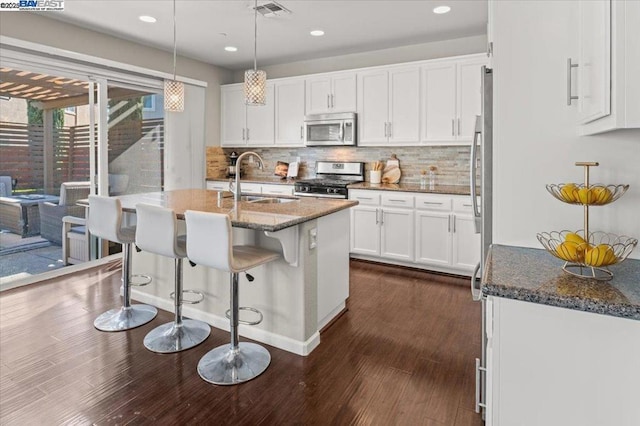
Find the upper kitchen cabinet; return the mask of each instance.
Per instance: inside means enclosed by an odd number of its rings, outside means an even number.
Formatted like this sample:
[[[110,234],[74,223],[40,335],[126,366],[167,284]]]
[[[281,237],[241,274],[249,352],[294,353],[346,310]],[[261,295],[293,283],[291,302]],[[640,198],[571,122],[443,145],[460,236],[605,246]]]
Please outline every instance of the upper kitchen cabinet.
[[[420,70],[418,66],[404,68],[382,69],[358,73],[359,146],[385,145],[417,145],[420,141]]]
[[[305,93],[305,82],[301,79],[284,79],[275,83],[276,108],[275,111],[275,146],[304,146],[304,140]]]
[[[450,61],[440,61],[428,64],[423,67],[423,99],[422,122],[422,141],[431,144],[465,144],[472,142],[475,116],[481,114],[481,95],[480,68],[487,63],[486,55],[476,55],[469,59]]]
[[[340,73],[312,77],[308,78],[305,83],[306,89],[306,114],[315,114],[337,112],[352,112],[356,111],[356,73]]]
[[[221,87],[221,146],[231,147],[252,146],[274,146],[274,114],[275,108],[274,83],[267,82],[267,103],[263,106],[247,106],[245,103],[243,85],[237,84]]]
[[[596,134],[619,129],[640,128],[640,53],[640,36],[638,36],[638,24],[640,20],[640,2],[634,1],[589,0],[580,2],[579,27],[579,56],[577,63],[577,95],[579,114],[580,133],[584,135]],[[568,87],[567,100],[570,105],[572,100],[571,85],[571,76],[576,74],[568,61]]]

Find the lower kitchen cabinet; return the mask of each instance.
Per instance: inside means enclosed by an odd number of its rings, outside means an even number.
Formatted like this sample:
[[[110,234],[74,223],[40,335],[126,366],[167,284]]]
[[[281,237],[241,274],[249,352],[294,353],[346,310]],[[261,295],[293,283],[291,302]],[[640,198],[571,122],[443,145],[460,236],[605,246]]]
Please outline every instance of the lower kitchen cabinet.
[[[359,201],[359,205],[351,209],[351,252],[353,256],[373,260],[377,260],[409,266],[468,275],[479,261],[480,253],[480,235],[475,232],[469,196],[426,195],[395,191],[350,190],[350,199]]]
[[[262,184],[255,182],[241,182],[241,189],[242,193],[258,194],[278,196],[279,195],[288,196],[292,196],[294,191],[294,185],[282,184]],[[228,181],[206,181],[206,189],[221,191],[229,191],[230,186]]]

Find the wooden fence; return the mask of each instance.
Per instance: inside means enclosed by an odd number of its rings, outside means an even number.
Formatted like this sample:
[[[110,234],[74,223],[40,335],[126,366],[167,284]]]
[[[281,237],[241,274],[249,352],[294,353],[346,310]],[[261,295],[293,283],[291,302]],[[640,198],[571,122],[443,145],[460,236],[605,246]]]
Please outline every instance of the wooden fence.
[[[18,179],[17,190],[40,192],[44,191],[44,130],[42,126],[0,122],[0,175],[7,175]],[[68,127],[53,130],[53,178],[55,191],[59,190],[60,183],[70,181],[89,181],[89,125],[82,126]],[[150,160],[160,158],[161,164],[140,164],[140,168],[158,169],[163,181],[164,119],[151,119],[150,120],[123,122],[111,128],[108,133],[108,154],[109,164],[143,138],[154,143],[146,143],[145,147],[160,151],[158,156],[149,156]]]

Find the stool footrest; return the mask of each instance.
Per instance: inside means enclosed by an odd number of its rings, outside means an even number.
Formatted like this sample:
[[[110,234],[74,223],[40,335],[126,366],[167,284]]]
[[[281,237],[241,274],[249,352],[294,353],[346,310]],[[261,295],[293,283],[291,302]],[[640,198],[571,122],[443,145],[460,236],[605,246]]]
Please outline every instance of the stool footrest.
[[[201,292],[193,290],[184,290],[182,291],[183,295],[182,303],[185,304],[197,304],[203,301],[204,299],[204,294]],[[184,300],[184,295],[185,293],[197,295],[198,297],[199,298],[193,300],[185,299]],[[170,293],[170,297],[173,301],[175,298],[175,292],[171,292],[173,293]]]
[[[263,320],[263,314],[258,310],[252,307],[239,307],[240,312],[241,311],[250,311],[255,313],[259,315],[259,319],[256,321],[249,321],[241,320],[237,321],[241,324],[248,325],[256,325],[260,324]],[[231,310],[230,309],[225,312],[225,316],[229,319],[230,319],[230,314]]]
[[[130,282],[130,286],[142,287],[147,285],[151,283],[152,282],[152,278],[150,276],[142,274],[136,274],[131,276]]]

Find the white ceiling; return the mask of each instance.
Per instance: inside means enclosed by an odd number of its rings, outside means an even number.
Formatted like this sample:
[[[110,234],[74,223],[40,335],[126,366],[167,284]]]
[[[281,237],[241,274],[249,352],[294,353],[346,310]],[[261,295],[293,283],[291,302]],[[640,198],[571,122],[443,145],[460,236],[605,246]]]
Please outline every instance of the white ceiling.
[[[258,64],[269,65],[308,59],[332,56],[482,34],[486,34],[487,0],[350,0],[277,0],[281,4],[291,10],[292,14],[269,18],[258,15]],[[253,0],[177,0],[177,35],[178,55],[192,58],[231,69],[243,69],[251,66],[253,59]],[[44,15],[87,28],[169,51],[173,50],[172,0],[66,0],[64,12]],[[443,4],[451,6],[451,11],[443,15],[433,14],[432,9]],[[158,20],[153,24],[145,24],[137,18],[141,15],[151,15]],[[320,28],[326,32],[324,37],[311,37],[309,31]],[[224,46],[236,46],[239,50],[234,53],[224,52]],[[267,1],[259,0],[259,5]]]

